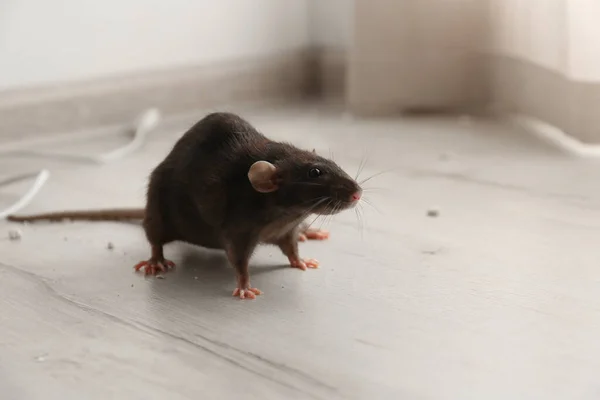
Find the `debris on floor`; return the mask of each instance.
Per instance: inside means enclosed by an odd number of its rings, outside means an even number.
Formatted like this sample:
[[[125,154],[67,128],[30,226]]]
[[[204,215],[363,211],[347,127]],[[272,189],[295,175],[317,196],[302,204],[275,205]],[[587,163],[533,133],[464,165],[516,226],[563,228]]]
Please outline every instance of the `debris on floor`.
[[[114,248],[114,246],[112,242],[108,242],[107,247],[108,250],[113,250]]]
[[[432,250],[430,249],[421,251],[422,254],[427,255],[436,255],[443,250],[441,249],[443,248],[438,248],[434,250]]]
[[[427,216],[430,217],[434,218],[439,216],[439,209],[435,208],[432,208],[427,211]]]
[[[164,275],[156,275],[156,279],[165,279]]]
[[[9,240],[14,241],[20,240],[22,237],[22,233],[18,230],[11,230],[8,232],[8,236]]]

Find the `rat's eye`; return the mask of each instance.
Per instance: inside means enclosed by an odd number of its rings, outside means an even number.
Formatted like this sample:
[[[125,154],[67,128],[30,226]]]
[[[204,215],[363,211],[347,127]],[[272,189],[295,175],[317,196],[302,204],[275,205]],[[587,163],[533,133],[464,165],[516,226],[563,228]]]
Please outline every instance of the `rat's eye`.
[[[313,168],[309,170],[308,175],[309,178],[316,178],[320,176],[321,175],[321,171],[317,168]]]

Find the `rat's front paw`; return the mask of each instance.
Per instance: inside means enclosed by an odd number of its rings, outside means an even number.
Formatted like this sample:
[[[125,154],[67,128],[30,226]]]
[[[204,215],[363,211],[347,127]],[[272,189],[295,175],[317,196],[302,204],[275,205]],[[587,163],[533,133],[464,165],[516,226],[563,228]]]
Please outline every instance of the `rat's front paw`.
[[[319,267],[319,263],[317,260],[313,259],[291,259],[290,257],[289,261],[292,268],[298,268],[302,270],[306,270],[308,268],[314,269]]]
[[[255,299],[257,295],[261,295],[262,293],[263,292],[256,288],[247,288],[243,289],[238,287],[234,291],[232,295],[235,297],[239,297],[241,299]]]
[[[140,269],[144,268],[144,273],[146,276],[151,275],[156,275],[162,272],[166,272],[171,269],[175,267],[175,263],[169,260],[165,259],[156,259],[152,258],[148,260],[140,262],[134,267],[135,271],[139,271]]]
[[[307,240],[325,240],[329,238],[329,232],[324,230],[318,229],[307,229],[304,231],[300,232],[298,239],[299,241],[303,242]]]

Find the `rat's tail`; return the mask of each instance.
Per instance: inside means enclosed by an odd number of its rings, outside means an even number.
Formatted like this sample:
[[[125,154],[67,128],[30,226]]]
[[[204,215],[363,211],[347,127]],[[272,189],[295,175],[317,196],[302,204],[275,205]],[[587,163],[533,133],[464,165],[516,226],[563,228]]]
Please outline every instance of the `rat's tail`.
[[[141,208],[137,209],[116,209],[94,210],[70,211],[44,213],[40,214],[23,216],[16,216],[12,215],[7,217],[7,220],[14,222],[54,221],[68,220],[89,221],[113,221],[136,220],[142,220],[145,215],[145,210]]]

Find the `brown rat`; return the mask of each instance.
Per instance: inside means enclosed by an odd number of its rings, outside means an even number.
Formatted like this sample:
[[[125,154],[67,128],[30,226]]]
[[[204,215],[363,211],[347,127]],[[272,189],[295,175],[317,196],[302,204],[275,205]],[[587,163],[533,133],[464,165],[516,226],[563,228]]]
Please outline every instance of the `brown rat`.
[[[237,275],[237,287],[233,294],[242,298],[253,298],[262,292],[250,286],[248,264],[256,246],[263,243],[277,245],[288,258],[292,267],[303,269],[319,266],[316,260],[299,258],[298,240],[327,238],[326,232],[309,229],[305,221],[310,214],[330,215],[355,206],[362,194],[360,186],[334,162],[289,144],[270,140],[239,116],[229,113],[211,113],[195,124],[180,138],[166,158],[155,168],[150,177],[145,210],[102,210],[104,211],[46,214],[28,217],[9,217],[13,221],[32,221],[42,219],[75,219],[98,220],[143,219],[143,226],[152,250],[151,257],[135,266],[136,270],[145,269],[146,274],[155,274],[173,267],[174,263],[164,258],[163,246],[169,242],[181,241],[204,247],[224,250]]]

